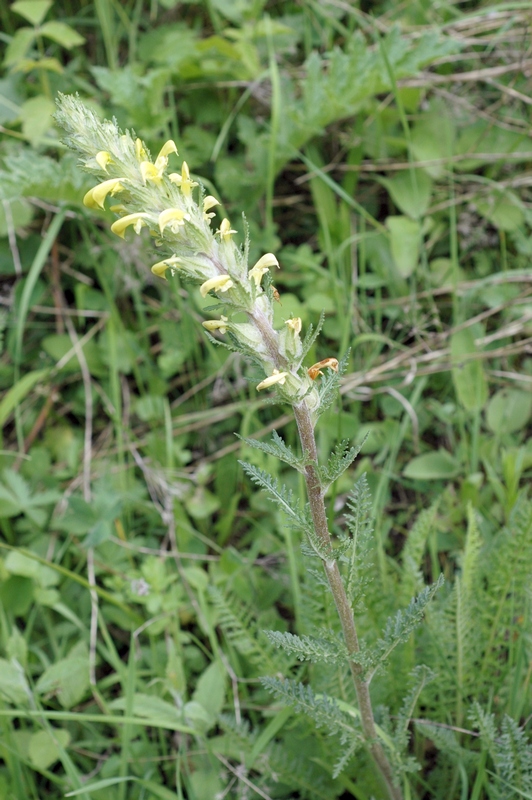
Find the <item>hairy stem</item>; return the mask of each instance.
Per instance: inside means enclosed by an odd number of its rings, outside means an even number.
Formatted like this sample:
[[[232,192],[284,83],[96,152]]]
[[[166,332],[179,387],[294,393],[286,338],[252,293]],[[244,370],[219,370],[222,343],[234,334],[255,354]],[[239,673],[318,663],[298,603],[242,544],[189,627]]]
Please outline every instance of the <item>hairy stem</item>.
[[[305,469],[305,479],[312,517],[316,533],[326,550],[330,549],[331,542],[325,510],[324,495],[317,468],[317,451],[311,414],[304,402],[293,407],[303,451],[313,460]],[[349,661],[357,696],[363,732],[370,752],[387,787],[391,800],[402,800],[403,796],[400,787],[394,783],[394,775],[392,767],[377,737],[368,683],[363,678],[361,666],[354,661]],[[347,647],[350,653],[357,654],[360,649],[354,616],[336,560],[332,559],[322,561],[338,613]]]

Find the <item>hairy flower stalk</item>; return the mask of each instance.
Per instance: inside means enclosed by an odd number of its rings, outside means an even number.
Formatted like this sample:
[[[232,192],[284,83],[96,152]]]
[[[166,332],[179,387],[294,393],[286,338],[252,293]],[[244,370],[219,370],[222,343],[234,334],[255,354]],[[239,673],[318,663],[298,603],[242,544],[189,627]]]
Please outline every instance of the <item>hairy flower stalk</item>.
[[[150,270],[157,278],[166,280],[168,275],[176,272],[197,284],[201,295],[214,297],[223,311],[218,318],[204,321],[203,326],[209,332],[228,337],[227,344],[250,358],[261,367],[265,377],[257,383],[257,390],[275,389],[280,399],[293,407],[304,456],[304,472],[317,547],[338,612],[348,652],[354,656],[360,651],[353,611],[335,558],[325,512],[324,489],[320,480],[314,431],[321,400],[317,385],[325,369],[339,371],[336,358],[327,358],[307,370],[302,363],[306,354],[300,335],[302,326],[299,318],[288,319],[280,331],[273,327],[273,303],[277,294],[271,284],[271,272],[280,266],[272,253],[264,254],[250,269],[248,265],[248,246],[241,250],[233,241],[234,230],[225,218],[214,231],[212,223],[218,200],[210,195],[204,196],[197,182],[192,180],[187,163],[183,162],[179,172],[170,172],[170,159],[177,156],[177,148],[173,141],[166,142],[153,160],[141,140],[120,131],[115,122],[101,121],[75,97],[62,96],[56,119],[67,132],[67,144],[79,153],[84,167],[99,179],[99,183],[84,196],[84,204],[91,209],[103,209],[107,200],[116,198],[119,204],[110,208],[118,215],[110,230],[120,237],[139,235],[146,229],[159,253]],[[358,699],[364,738],[393,800],[403,797],[386,754],[377,737],[368,686],[361,665],[353,658],[350,665]],[[237,313],[241,320],[242,311],[248,321],[233,321]]]

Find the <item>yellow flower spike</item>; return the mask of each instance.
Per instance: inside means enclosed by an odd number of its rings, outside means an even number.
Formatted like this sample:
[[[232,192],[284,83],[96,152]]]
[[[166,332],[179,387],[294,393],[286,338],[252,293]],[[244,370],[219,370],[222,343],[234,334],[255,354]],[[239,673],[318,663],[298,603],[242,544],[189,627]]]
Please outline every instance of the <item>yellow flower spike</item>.
[[[171,173],[168,178],[182,189],[181,190],[185,196],[191,196],[191,189],[198,185],[198,183],[190,179],[190,172],[187,163],[183,161],[181,175],[177,173]]]
[[[190,220],[190,215],[182,210],[175,208],[171,208],[164,211],[159,215],[158,222],[161,233],[162,234],[167,226],[170,226],[170,230],[174,233],[178,232],[180,227],[184,227],[184,222]]]
[[[297,317],[287,320],[285,324],[293,330],[295,334],[299,334],[302,329],[302,319]]]
[[[93,188],[86,193],[83,199],[83,204],[88,207],[93,209],[100,208],[104,209],[104,204],[106,197],[110,192],[112,196],[124,188],[121,183],[121,179],[115,178],[102,182]]]
[[[249,278],[255,281],[256,286],[259,287],[261,282],[262,276],[268,271],[270,267],[275,266],[280,267],[277,258],[271,253],[267,253],[259,259],[252,269],[248,273]]]
[[[130,214],[115,221],[111,227],[111,231],[122,238],[125,238],[125,231],[128,226],[133,225],[136,233],[139,234],[141,229],[146,223],[144,220],[150,217],[149,213],[141,212]]]
[[[256,386],[257,392],[262,390],[278,383],[283,385],[289,373],[287,372],[281,372],[274,368],[272,375],[268,377],[261,382]]]
[[[97,163],[103,170],[107,172],[107,166],[112,159],[110,153],[106,151],[100,151],[96,154],[95,159]]]
[[[181,263],[181,259],[177,256],[173,256],[165,260],[158,262],[151,267],[151,272],[158,277],[167,280],[165,273],[167,269],[171,269],[172,271]]]
[[[220,320],[209,320],[202,322],[202,326],[209,331],[219,330],[220,334],[225,334],[227,330],[227,326],[228,318],[222,315],[221,316]]]
[[[231,229],[230,223],[228,219],[225,219],[221,221],[220,228],[215,232],[220,235],[221,240],[229,240],[231,236],[238,231]]]
[[[200,293],[204,298],[211,290],[219,292],[225,292],[234,286],[232,279],[227,275],[221,275],[209,279],[200,286]]]

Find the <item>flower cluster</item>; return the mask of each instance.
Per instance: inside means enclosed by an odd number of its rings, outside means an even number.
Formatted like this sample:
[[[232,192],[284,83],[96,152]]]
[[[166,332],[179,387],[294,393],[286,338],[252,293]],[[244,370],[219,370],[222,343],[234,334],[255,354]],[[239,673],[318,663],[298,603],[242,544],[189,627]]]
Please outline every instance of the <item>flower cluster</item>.
[[[271,271],[280,267],[277,258],[271,253],[264,254],[250,269],[247,263],[247,247],[242,250],[233,241],[234,230],[227,218],[213,232],[212,221],[219,202],[214,196],[204,194],[198,183],[192,179],[187,163],[183,162],[179,172],[170,172],[170,160],[179,155],[173,140],[166,141],[153,161],[143,142],[129,133],[122,133],[114,122],[100,120],[76,97],[62,96],[59,101],[58,121],[67,132],[67,144],[81,153],[83,166],[99,178],[99,183],[87,192],[83,200],[88,209],[104,209],[107,200],[118,202],[109,208],[118,216],[111,226],[112,233],[124,239],[130,228],[137,236],[146,227],[161,255],[151,268],[152,273],[162,280],[176,272],[196,282],[203,297],[210,295],[217,299],[225,312],[219,319],[206,320],[203,324],[207,331],[229,336],[231,345],[260,363],[266,376],[257,386],[258,391],[276,386],[282,398],[293,404],[306,403],[312,411],[317,408],[320,399],[312,380],[321,372],[312,367],[307,371],[302,366],[301,319],[288,319],[280,331],[273,328],[273,307],[276,291],[271,284]],[[233,322],[231,318],[243,311],[247,322]],[[328,359],[327,367],[337,369],[336,359]]]

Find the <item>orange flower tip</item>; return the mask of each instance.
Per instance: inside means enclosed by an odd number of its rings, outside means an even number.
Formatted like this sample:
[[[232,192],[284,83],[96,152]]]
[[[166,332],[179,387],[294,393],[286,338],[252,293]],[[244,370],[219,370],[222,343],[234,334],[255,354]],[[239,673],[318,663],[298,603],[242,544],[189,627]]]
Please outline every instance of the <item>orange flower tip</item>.
[[[315,364],[307,370],[309,377],[314,381],[318,376],[323,375],[321,370],[325,368],[329,368],[338,373],[339,364],[337,358],[332,358],[327,358]]]
[[[283,386],[289,373],[287,372],[281,372],[275,368],[272,374],[257,385],[257,392],[270,387],[278,383]]]

